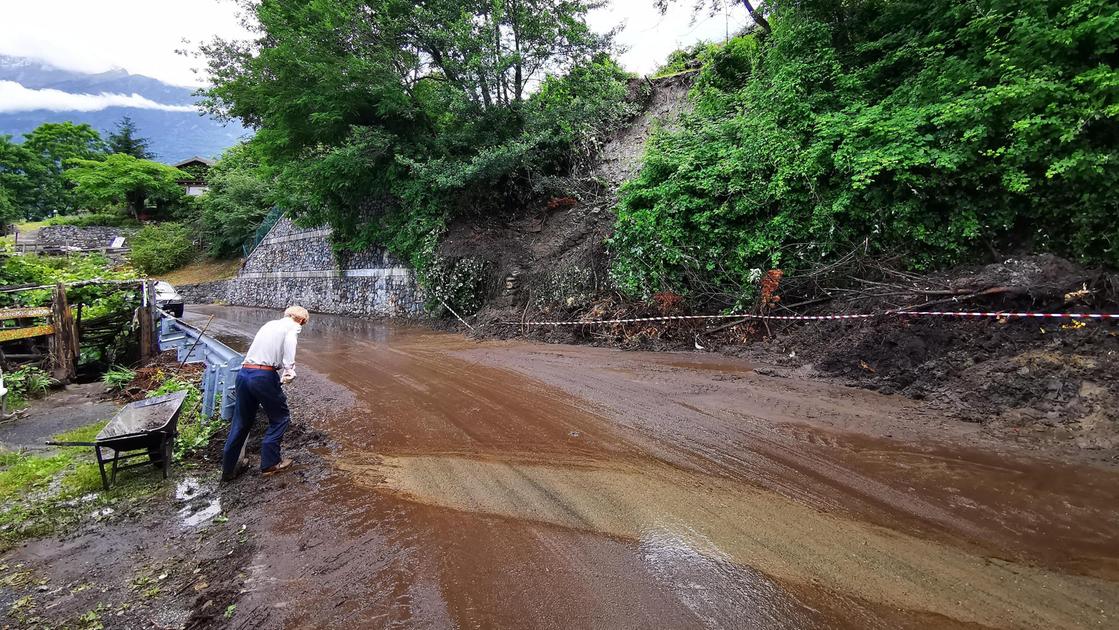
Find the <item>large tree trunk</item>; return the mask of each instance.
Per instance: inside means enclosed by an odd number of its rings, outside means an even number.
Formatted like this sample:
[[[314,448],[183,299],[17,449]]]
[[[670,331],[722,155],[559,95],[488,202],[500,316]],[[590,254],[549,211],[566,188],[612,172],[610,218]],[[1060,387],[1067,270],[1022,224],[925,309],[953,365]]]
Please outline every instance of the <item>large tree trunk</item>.
[[[771,29],[769,24],[765,17],[758,11],[754,7],[749,0],[742,0],[742,3],[747,10],[749,14],[754,21],[765,33],[769,33]]]
[[[131,192],[126,197],[130,212],[132,213],[133,217],[139,219],[145,208],[146,196],[144,192]]]
[[[523,96],[523,60],[520,55],[521,51],[519,33],[520,5],[515,3],[513,7],[512,16],[512,30],[514,49],[516,56],[516,61],[514,65],[514,97],[515,101],[520,102]]]

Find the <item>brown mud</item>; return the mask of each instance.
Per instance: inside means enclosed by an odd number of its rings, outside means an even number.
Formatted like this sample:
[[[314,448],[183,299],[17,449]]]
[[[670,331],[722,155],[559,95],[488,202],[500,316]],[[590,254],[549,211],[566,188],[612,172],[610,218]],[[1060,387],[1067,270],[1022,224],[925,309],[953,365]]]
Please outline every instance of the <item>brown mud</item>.
[[[350,623],[483,627],[955,627],[1090,627],[1111,625],[1119,614],[1119,509],[1113,502],[1119,483],[1116,470],[1035,457],[928,410],[919,402],[816,382],[763,376],[740,360],[694,354],[626,353],[604,349],[470,341],[455,336],[319,315],[301,338],[301,362],[354,395],[351,410],[317,425],[335,444],[325,456],[334,471],[311,498],[283,502],[259,555],[261,585],[238,604],[257,625]],[[209,306],[224,334],[251,333],[267,312]]]
[[[182,617],[160,616],[165,625],[250,627],[881,628],[1113,628],[1119,618],[1119,470],[1090,460],[1076,449],[1029,450],[943,416],[925,402],[806,379],[742,360],[698,353],[647,353],[518,342],[474,342],[455,335],[330,316],[315,316],[301,336],[289,452],[298,464],[290,474],[266,479],[254,474],[204,494],[220,499],[230,522],[184,536],[167,551],[181,563],[170,568]],[[118,538],[68,556],[50,539],[13,551],[3,562],[37,563],[45,575],[113,546],[148,545],[169,531],[152,516],[144,528],[121,523]],[[245,308],[197,307],[189,316],[216,314],[210,330],[230,340],[243,339],[275,313]]]

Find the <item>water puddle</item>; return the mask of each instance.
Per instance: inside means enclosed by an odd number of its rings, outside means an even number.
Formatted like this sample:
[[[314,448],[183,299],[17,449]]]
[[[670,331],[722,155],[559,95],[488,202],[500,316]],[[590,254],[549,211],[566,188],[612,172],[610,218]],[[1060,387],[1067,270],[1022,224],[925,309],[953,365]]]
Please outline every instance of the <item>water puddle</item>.
[[[765,575],[749,567],[735,564],[729,555],[703,534],[683,523],[658,523],[643,530],[638,540],[640,555],[650,574],[700,619],[705,627],[714,629],[729,628],[808,628],[814,625],[807,610]]]
[[[216,496],[207,497],[209,490],[203,490],[197,478],[187,477],[177,483],[175,491],[175,500],[186,503],[178,512],[177,516],[181,526],[185,528],[193,528],[209,521],[222,512],[220,497]]]

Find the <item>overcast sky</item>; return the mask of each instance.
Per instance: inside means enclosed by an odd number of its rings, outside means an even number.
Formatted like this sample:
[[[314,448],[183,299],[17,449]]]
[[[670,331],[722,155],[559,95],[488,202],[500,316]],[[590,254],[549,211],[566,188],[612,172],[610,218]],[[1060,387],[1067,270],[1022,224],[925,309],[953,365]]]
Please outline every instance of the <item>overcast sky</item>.
[[[0,0],[0,54],[35,57],[67,69],[96,72],[118,67],[178,85],[197,86],[204,81],[191,71],[200,62],[176,54],[184,39],[196,44],[216,36],[237,37],[246,35],[237,20],[235,5],[228,0]],[[732,33],[748,21],[739,3],[726,15],[699,14],[693,22],[691,11],[693,0],[683,0],[663,17],[653,7],[653,0],[616,0],[590,17],[593,28],[604,31],[618,24],[625,24],[618,42],[629,50],[621,56],[622,65],[637,73],[650,73],[674,49],[701,39],[722,40],[728,28]]]

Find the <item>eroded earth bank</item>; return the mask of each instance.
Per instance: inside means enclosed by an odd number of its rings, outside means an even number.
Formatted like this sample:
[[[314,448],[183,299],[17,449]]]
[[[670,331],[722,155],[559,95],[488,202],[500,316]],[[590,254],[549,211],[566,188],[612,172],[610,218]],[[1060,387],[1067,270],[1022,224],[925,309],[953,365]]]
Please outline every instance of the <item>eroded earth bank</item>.
[[[68,542],[34,542],[10,553],[4,562],[38,562],[42,572],[81,570],[129,553],[128,537],[154,531],[168,558],[196,544],[192,564],[171,569],[187,625],[244,627],[789,628],[877,627],[1106,628],[1119,624],[1119,475],[1112,465],[1082,458],[1076,450],[1028,450],[986,436],[977,425],[944,419],[924,403],[757,368],[741,360],[697,353],[647,353],[518,342],[474,342],[459,336],[339,317],[316,316],[300,339],[301,389],[293,390],[295,471],[279,479],[248,475],[232,486],[216,488],[216,473],[201,480],[202,492],[225,501],[229,532],[246,544],[222,546],[223,535],[205,537],[173,519],[117,526],[115,544],[105,544],[105,532],[81,534]],[[207,305],[187,313],[232,343],[243,343],[273,312]]]

